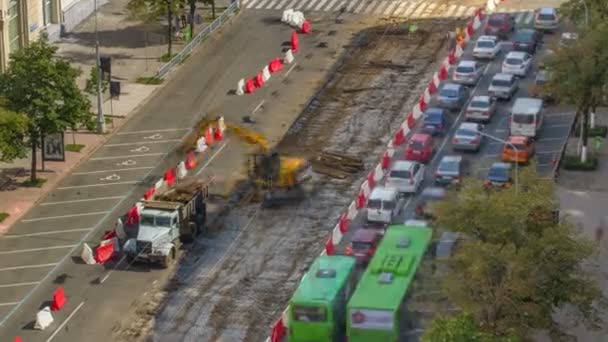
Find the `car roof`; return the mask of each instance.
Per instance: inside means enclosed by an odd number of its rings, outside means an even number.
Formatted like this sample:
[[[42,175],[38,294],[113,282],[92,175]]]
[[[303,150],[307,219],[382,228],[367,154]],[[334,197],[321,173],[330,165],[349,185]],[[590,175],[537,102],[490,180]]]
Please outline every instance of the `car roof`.
[[[491,19],[507,19],[509,18],[509,14],[507,13],[495,13],[490,16]]]
[[[406,160],[399,160],[394,162],[392,168],[391,166],[391,170],[410,170],[418,162]]]
[[[396,198],[397,194],[398,193],[396,188],[392,187],[388,187],[378,186],[373,189],[369,197],[370,200],[392,200]]]
[[[425,114],[444,114],[445,112],[445,110],[441,108],[435,107],[430,107],[432,108],[428,108],[425,112]]]
[[[478,123],[464,122],[460,124],[459,129],[463,129],[477,131],[479,124]]]
[[[446,83],[443,87],[443,89],[460,90],[463,86],[459,84],[453,83]]]
[[[493,79],[498,80],[510,80],[514,78],[515,76],[512,74],[500,73],[498,73],[493,76]]]
[[[431,137],[429,134],[419,133],[415,133],[417,134],[413,134],[410,140],[417,141],[426,141],[431,139]]]
[[[459,62],[458,66],[476,66],[477,63],[474,61],[468,60],[464,60]]]
[[[542,7],[537,11],[541,14],[556,14],[556,9],[552,7]]]
[[[463,156],[455,155],[445,155],[447,156],[443,156],[440,162],[440,163],[446,161],[444,162],[449,162],[453,161],[457,162],[461,162],[463,158],[461,157]]]
[[[471,103],[475,101],[481,101],[490,102],[491,97],[484,95],[477,95],[472,98]]]
[[[507,54],[506,58],[519,58],[523,59],[526,54],[525,52],[519,51],[512,51]]]
[[[493,41],[497,41],[497,36],[489,35],[483,35],[478,38],[478,41],[487,40]]]
[[[377,237],[379,233],[375,230],[371,229],[360,229],[356,230],[354,235],[352,239],[353,242],[373,242]]]
[[[537,114],[540,109],[541,111],[544,102],[540,99],[534,98],[528,98],[520,97],[515,99],[511,112],[515,112],[518,114]]]
[[[510,169],[512,168],[511,164],[502,162],[496,162],[491,165],[491,169],[499,168],[506,169]]]
[[[524,144],[529,140],[528,137],[522,136],[511,136],[508,138],[508,142],[514,144]]]

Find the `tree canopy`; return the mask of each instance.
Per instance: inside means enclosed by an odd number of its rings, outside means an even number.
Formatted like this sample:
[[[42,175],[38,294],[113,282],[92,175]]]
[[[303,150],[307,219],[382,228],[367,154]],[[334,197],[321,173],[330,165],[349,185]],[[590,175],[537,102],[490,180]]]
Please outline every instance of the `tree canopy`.
[[[6,108],[0,107],[0,161],[6,162],[10,162],[18,158],[22,158],[26,156],[26,147],[22,144],[27,133],[28,122],[26,117],[18,113],[7,110]]]
[[[562,333],[551,317],[554,310],[568,304],[578,308],[578,319],[591,328],[596,327],[599,315],[597,303],[605,303],[602,294],[596,283],[582,269],[581,263],[595,253],[594,244],[576,236],[573,226],[567,223],[557,223],[553,218],[553,211],[556,207],[552,181],[537,176],[534,165],[520,171],[520,192],[516,192],[514,188],[485,191],[478,180],[465,180],[460,192],[452,194],[450,200],[441,202],[437,207],[436,225],[461,233],[468,238],[463,241],[449,264],[451,270],[443,285],[444,291],[450,300],[463,310],[471,314],[479,328],[495,337],[508,337],[523,339],[534,329],[548,329],[557,339]]]
[[[590,26],[591,25],[608,20],[608,3],[604,0],[570,0],[563,3],[560,7],[560,12],[565,17],[578,24],[586,24],[586,16],[588,16]]]
[[[519,342],[518,338],[510,337],[501,338],[493,336],[480,330],[471,314],[462,313],[454,316],[439,317],[434,320],[430,328],[426,330],[422,338],[422,342],[504,342]]]
[[[31,175],[32,181],[36,181],[36,150],[40,147],[42,135],[64,132],[67,128],[82,125],[88,125],[92,118],[89,101],[77,86],[76,80],[81,71],[74,68],[66,61],[55,57],[57,47],[50,45],[46,36],[43,35],[39,40],[32,42],[27,46],[11,54],[7,71],[0,76],[0,93],[6,100],[7,109],[20,113],[25,116],[27,125],[26,134],[21,142],[21,147],[29,146],[32,150],[32,166]]]
[[[160,19],[166,19],[168,23],[166,34],[168,49],[167,56],[170,58],[172,54],[173,23],[175,15],[180,9],[184,7],[184,0],[129,0],[127,6],[128,9],[132,17],[136,18],[145,22],[156,22]]]

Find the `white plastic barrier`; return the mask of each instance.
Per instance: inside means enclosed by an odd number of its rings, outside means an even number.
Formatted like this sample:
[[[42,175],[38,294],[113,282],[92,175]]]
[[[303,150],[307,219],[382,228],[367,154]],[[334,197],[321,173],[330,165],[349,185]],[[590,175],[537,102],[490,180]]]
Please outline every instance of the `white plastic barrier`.
[[[242,79],[240,81],[239,79],[236,90],[236,94],[240,96],[244,94],[245,92],[245,81],[246,80]]]
[[[38,312],[36,316],[36,320],[34,328],[38,330],[43,330],[45,329],[52,324],[54,320],[49,305]]]
[[[282,15],[281,22],[285,23],[289,23],[293,14],[293,9],[287,9],[283,11]],[[490,0],[488,1],[493,1],[491,0]]]
[[[285,23],[291,26],[301,29],[304,22],[306,20],[303,13],[300,11],[295,11],[292,9],[288,9],[283,11],[281,19],[281,22]]]
[[[120,239],[123,240],[127,238],[127,235],[124,229],[124,225],[121,218],[118,218],[117,223],[115,229],[116,236]]]
[[[96,261],[94,257],[92,249],[87,245],[89,244],[84,243],[81,255],[82,260],[87,264],[90,265],[96,264]]]
[[[263,68],[262,73],[262,77],[265,83],[266,82],[271,78],[271,76],[268,65],[267,65]]]
[[[177,175],[178,179],[182,179],[186,177],[188,172],[188,171],[186,168],[184,161],[182,161],[178,164],[177,169]]]
[[[202,153],[207,149],[206,140],[202,135],[196,142],[195,152],[198,153]]]
[[[294,60],[294,58],[293,53],[291,49],[289,49],[285,52],[285,56],[283,60],[285,64],[291,64]]]

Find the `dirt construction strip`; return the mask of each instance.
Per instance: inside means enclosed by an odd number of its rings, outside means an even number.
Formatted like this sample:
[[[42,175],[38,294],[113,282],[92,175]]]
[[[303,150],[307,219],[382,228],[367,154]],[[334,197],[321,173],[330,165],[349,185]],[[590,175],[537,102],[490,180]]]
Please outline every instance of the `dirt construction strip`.
[[[224,259],[209,271],[208,265],[193,266],[187,271],[180,270],[168,296],[156,296],[161,303],[161,309],[151,323],[150,314],[157,303],[144,303],[141,317],[118,332],[120,341],[146,336],[142,326],[153,326],[147,334],[154,340],[209,341],[258,341],[266,339],[271,324],[285,307],[305,268],[317,254],[339,214],[358,191],[360,174],[341,180],[315,174],[312,179],[313,195],[301,203],[277,209],[260,209],[258,205],[248,205],[228,213],[224,223],[224,232],[238,236]],[[444,44],[445,32],[454,29],[454,21],[420,23],[420,31],[410,35],[404,25],[392,25],[374,28],[360,33],[338,69],[330,78],[325,88],[295,123],[279,145],[279,149],[290,154],[311,157],[326,150],[361,158],[367,170],[375,166],[382,149],[405,115],[404,108],[410,109],[437,67],[436,56],[444,56],[446,52]],[[189,254],[188,259],[205,258],[205,251]],[[192,260],[184,260],[184,265],[197,264]]]

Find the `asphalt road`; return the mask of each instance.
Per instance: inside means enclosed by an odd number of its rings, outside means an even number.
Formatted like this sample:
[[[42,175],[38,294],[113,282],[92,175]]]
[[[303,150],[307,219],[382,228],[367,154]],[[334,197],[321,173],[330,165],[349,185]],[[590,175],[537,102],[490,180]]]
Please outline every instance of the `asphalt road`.
[[[284,42],[289,40],[291,28],[279,22],[275,14],[241,12],[237,19],[223,29],[220,35],[212,38],[179,69],[159,92],[114,135],[68,176],[4,236],[0,237],[0,341],[9,341],[19,334],[26,341],[92,341],[94,337],[107,341],[115,325],[121,322],[121,313],[128,312],[131,303],[160,278],[159,270],[153,267],[126,268],[124,263],[116,269],[81,264],[78,259],[83,241],[95,247],[103,232],[113,228],[117,218],[126,212],[162,175],[167,168],[175,166],[181,158],[173,150],[196,122],[205,115],[213,118],[222,114],[228,122],[241,122],[243,115],[251,115],[260,124],[253,128],[265,134],[271,142],[280,137],[300,111],[302,82],[308,82],[305,95],[331,64],[332,54],[315,53],[316,39],[300,38],[301,49],[307,56],[296,55],[296,65],[288,65],[263,88],[251,95],[239,97],[231,94],[239,79],[252,76],[273,58],[281,57]],[[217,175],[219,189],[224,190],[230,186],[221,182],[239,173],[243,164],[243,146],[237,141],[228,139],[207,154],[196,175]],[[32,331],[36,311],[47,304],[58,285],[64,287],[68,300],[65,308],[54,314],[55,323],[45,331]],[[343,34],[323,38],[330,43],[346,39]]]

